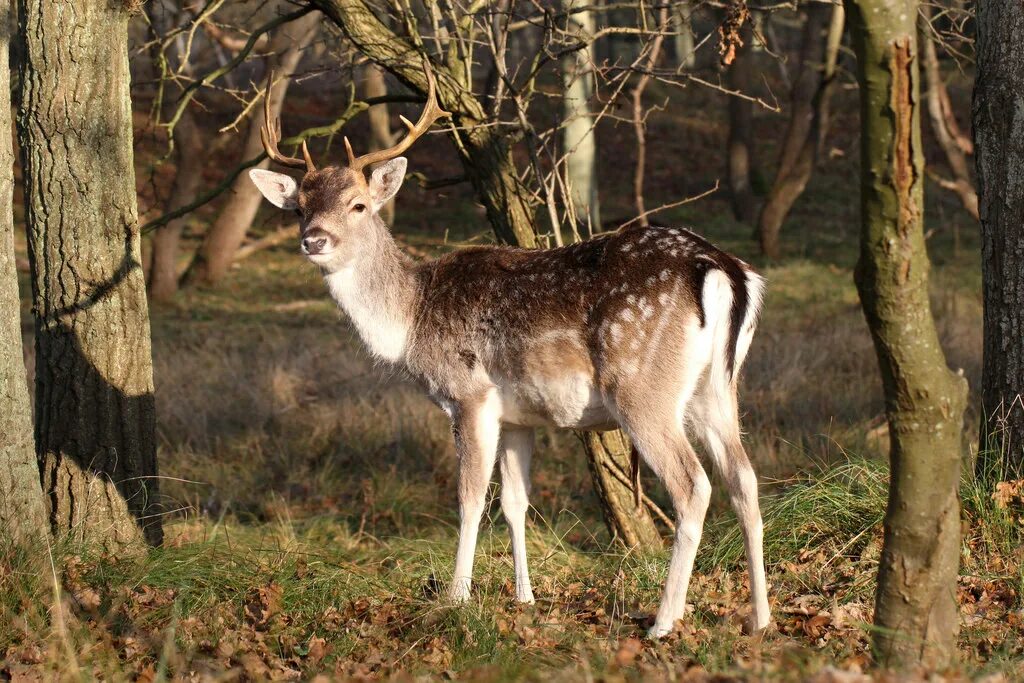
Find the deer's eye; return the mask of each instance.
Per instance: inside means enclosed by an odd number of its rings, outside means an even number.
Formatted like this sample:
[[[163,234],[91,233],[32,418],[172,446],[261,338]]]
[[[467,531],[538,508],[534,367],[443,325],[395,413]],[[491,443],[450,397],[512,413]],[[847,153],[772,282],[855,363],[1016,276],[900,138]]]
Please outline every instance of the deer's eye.
[[[366,207],[363,203],[358,203],[353,206],[351,210],[358,213],[361,213],[365,211]]]

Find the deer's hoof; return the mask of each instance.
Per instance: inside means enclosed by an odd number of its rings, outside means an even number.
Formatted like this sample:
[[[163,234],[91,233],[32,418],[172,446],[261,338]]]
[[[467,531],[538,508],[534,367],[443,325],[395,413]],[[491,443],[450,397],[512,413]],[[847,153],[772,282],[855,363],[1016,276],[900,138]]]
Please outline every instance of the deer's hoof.
[[[647,632],[647,638],[653,641],[659,640],[673,631],[673,627],[672,624],[666,625],[655,623]]]

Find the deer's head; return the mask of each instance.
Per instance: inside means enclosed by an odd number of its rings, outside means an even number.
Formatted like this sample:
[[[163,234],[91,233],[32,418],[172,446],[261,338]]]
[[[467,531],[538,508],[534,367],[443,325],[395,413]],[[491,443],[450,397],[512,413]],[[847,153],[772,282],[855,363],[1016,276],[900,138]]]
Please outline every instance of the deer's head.
[[[404,179],[408,160],[401,156],[439,118],[450,116],[437,102],[435,81],[430,66],[425,66],[428,87],[427,102],[418,122],[414,124],[404,117],[399,117],[409,130],[408,134],[393,147],[356,157],[346,136],[344,143],[348,158],[347,165],[317,169],[303,140],[301,158],[284,156],[277,148],[281,133],[280,120],[271,121],[269,89],[274,77],[269,78],[264,100],[265,120],[260,133],[268,158],[280,165],[305,171],[300,181],[286,174],[260,169],[250,170],[250,177],[266,199],[281,209],[296,211],[300,217],[300,249],[313,263],[330,268],[342,268],[357,257],[360,248],[379,220],[378,212],[398,191]],[[367,181],[364,170],[372,164],[381,164],[374,168]]]

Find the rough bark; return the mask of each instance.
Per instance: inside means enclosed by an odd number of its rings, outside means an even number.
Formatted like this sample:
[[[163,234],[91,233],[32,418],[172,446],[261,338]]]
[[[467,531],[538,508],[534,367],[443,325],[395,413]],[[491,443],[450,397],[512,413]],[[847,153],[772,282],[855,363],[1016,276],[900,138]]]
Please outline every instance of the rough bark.
[[[973,108],[976,166],[980,196],[984,314],[984,352],[982,385],[983,417],[981,446],[977,466],[979,473],[990,479],[994,474],[1006,479],[1024,479],[1024,4],[999,0],[979,0],[977,7],[977,72]]]
[[[662,547],[662,541],[659,531],[646,507],[638,507],[632,474],[630,441],[620,430],[606,432],[583,432],[582,437],[594,486],[601,505],[604,519],[610,535],[615,540],[621,541],[626,547],[648,549]]]
[[[227,194],[227,198],[182,278],[184,284],[214,285],[227,273],[234,260],[234,254],[242,244],[260,206],[262,196],[249,178],[248,173],[238,175]],[[271,90],[271,114],[279,116],[290,82],[290,78],[295,71],[305,50],[315,36],[322,17],[319,13],[313,12],[278,28],[270,42],[265,63],[265,80],[273,70],[277,79]],[[242,163],[259,155],[263,150],[259,131],[264,122],[263,107],[255,107],[251,115],[244,146],[237,162]],[[266,168],[270,163],[265,160],[255,168]]]
[[[929,5],[922,5],[919,31],[923,69],[927,86],[927,107],[931,129],[944,153],[953,178],[938,180],[941,186],[954,192],[959,198],[964,208],[975,219],[979,219],[978,196],[972,182],[965,150],[958,141],[957,130],[950,127],[956,125],[946,87],[942,77],[937,52],[930,25],[931,9]]]
[[[162,538],[156,464],[154,399],[148,313],[137,220],[127,42],[127,5],[99,0],[21,0],[18,33],[21,54],[18,129],[22,158],[36,334],[36,448],[51,526],[57,535],[115,554],[149,543],[158,544]]]
[[[775,180],[759,215],[757,230],[762,253],[771,258],[778,258],[780,250],[779,239],[782,226],[792,207],[802,194],[811,177],[828,126],[829,108],[834,81],[836,62],[844,25],[844,11],[841,5],[830,6],[821,2],[808,5],[807,18],[803,31],[799,71],[791,93],[791,115],[781,148]]]
[[[959,481],[962,422],[967,389],[965,380],[948,369],[938,338],[928,300],[928,261],[923,232],[923,160],[920,130],[919,83],[916,25],[917,0],[845,0],[857,59],[861,107],[861,249],[854,277],[880,366],[890,437],[891,480],[876,598],[875,647],[880,663],[890,667],[943,666],[953,660],[958,621],[956,594],[960,533]]]
[[[566,175],[570,189],[570,197],[578,223],[600,230],[601,223],[596,169],[597,157],[597,145],[595,131],[596,120],[591,115],[590,103],[594,92],[593,70],[594,60],[592,41],[587,48],[570,53],[563,58],[563,113],[565,124],[563,136],[563,153],[566,158]],[[594,14],[590,11],[582,11],[573,15],[573,20],[569,27],[583,39],[594,34],[595,29]],[[566,0],[565,5],[568,10],[581,4],[580,0]]]
[[[733,212],[737,220],[752,223],[755,217],[755,200],[752,184],[753,146],[753,103],[745,98],[730,95],[728,102],[729,128],[727,147],[727,175]],[[741,45],[737,46],[734,60],[728,69],[728,85],[731,90],[746,94],[751,92],[753,80],[752,50],[753,36],[750,19],[740,29]]]
[[[390,123],[389,108],[387,104],[380,104],[368,109],[368,117],[370,128],[370,139],[369,150],[374,151],[388,148],[394,144],[395,138],[391,130]],[[367,99],[387,96],[387,90],[384,70],[372,63],[367,65],[364,74],[364,94]],[[395,200],[391,199],[382,208],[380,213],[386,224],[390,226],[394,224],[395,214]]]
[[[28,547],[38,544],[48,533],[33,439],[32,415],[24,362],[21,326],[21,310],[14,247],[13,210],[13,180],[14,153],[10,134],[0,135],[0,554],[9,542]],[[9,33],[3,30],[0,34],[0,130],[9,132],[11,128],[11,112],[8,55],[9,49]],[[0,0],[0,18],[8,27],[11,7],[9,0]]]
[[[530,193],[519,180],[504,133],[500,127],[486,125],[488,117],[482,104],[463,84],[458,74],[445,66],[433,64],[440,104],[453,114],[453,126],[450,131],[464,169],[484,207],[497,238],[502,242],[527,247],[536,246],[535,212],[529,199]],[[354,45],[370,59],[387,70],[408,86],[425,95],[426,79],[423,67],[424,54],[384,25],[363,0],[309,0],[309,4],[319,9],[338,26]]]

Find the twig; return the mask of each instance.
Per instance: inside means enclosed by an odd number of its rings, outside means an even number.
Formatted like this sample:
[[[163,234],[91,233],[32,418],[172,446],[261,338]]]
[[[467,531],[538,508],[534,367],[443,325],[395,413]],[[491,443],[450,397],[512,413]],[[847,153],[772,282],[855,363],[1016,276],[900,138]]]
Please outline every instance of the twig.
[[[163,226],[175,219],[197,209],[211,201],[228,189],[239,175],[245,170],[255,166],[267,158],[266,152],[262,152],[255,157],[240,164],[224,177],[219,184],[190,203],[147,222],[139,230],[144,234]],[[282,140],[280,144],[287,145],[296,145],[305,140],[333,135],[339,130],[350,120],[369,106],[364,102],[360,101],[351,103],[341,117],[331,124],[324,126],[310,128],[295,136]]]
[[[715,185],[711,188],[697,195],[685,198],[679,201],[667,203],[653,209],[645,211],[643,215],[639,215],[618,226],[621,229],[641,220],[647,216],[665,210],[676,207],[699,200],[712,194],[718,190],[720,185],[720,181],[716,180]]]
[[[167,129],[168,137],[169,153],[173,148],[173,137],[171,133],[183,114],[184,110],[195,96],[199,88],[219,78],[233,69],[244,60],[256,45],[260,37],[264,34],[283,24],[293,21],[314,10],[311,6],[307,6],[289,14],[280,16],[259,27],[251,34],[244,47],[227,62],[220,67],[211,71],[189,84],[183,91],[176,105],[175,111],[169,120],[163,126]]]

